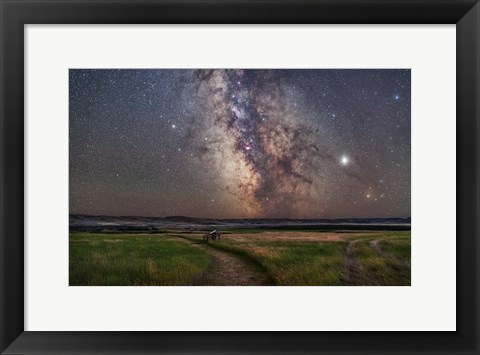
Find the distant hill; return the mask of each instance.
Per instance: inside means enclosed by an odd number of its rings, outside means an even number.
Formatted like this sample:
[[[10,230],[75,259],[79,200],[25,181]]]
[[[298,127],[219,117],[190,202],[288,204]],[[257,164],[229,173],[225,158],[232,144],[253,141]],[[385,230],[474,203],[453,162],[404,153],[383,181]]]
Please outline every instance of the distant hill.
[[[136,230],[144,229],[148,230],[177,228],[190,229],[231,228],[253,228],[306,229],[320,228],[330,229],[334,228],[349,229],[410,229],[411,222],[411,218],[357,218],[335,219],[270,219],[266,218],[258,219],[212,219],[181,216],[153,217],[119,216],[94,216],[75,214],[69,214],[69,224],[71,230],[127,230],[131,229]]]

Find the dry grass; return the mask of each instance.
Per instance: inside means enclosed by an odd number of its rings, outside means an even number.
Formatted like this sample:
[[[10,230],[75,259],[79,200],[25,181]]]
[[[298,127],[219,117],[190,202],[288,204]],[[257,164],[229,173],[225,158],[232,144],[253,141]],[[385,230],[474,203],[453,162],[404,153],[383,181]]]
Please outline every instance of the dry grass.
[[[215,248],[246,257],[254,265],[268,274],[268,279],[277,285],[296,286],[365,285],[410,285],[410,232],[364,231],[349,231],[348,233],[340,231],[272,231],[256,230],[251,232],[243,230],[232,230],[223,232],[221,240],[213,241],[199,248],[197,243],[203,243],[202,232],[194,233],[184,233],[177,231],[171,233],[147,234],[129,234],[115,233],[105,234],[83,233],[72,233],[70,237],[70,285],[192,285],[201,283],[201,279],[212,260],[211,253],[206,252],[211,248]],[[237,270],[235,274],[241,275],[241,271]]]
[[[274,242],[276,241],[280,242],[291,241],[299,242],[332,241],[341,241],[353,238],[362,237],[369,237],[377,235],[383,235],[378,231],[343,233],[342,231],[334,232],[294,231],[266,231],[264,232],[258,232],[250,234],[248,233],[230,233],[224,234],[224,239],[240,242],[257,242],[270,241]]]
[[[225,233],[220,241],[211,242],[210,246],[246,256],[263,267],[270,275],[277,285],[294,285],[298,286],[319,285],[410,285],[410,232],[398,232],[368,231],[344,233],[340,232],[270,231],[250,233]],[[194,240],[200,240],[200,235],[191,234],[187,237]]]

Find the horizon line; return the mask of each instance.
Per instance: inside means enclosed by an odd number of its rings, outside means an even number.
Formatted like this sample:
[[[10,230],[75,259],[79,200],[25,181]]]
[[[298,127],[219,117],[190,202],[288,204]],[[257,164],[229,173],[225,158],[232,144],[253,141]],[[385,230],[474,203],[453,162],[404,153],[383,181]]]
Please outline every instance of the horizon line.
[[[123,218],[127,217],[134,218],[184,218],[197,219],[232,220],[258,220],[262,219],[279,220],[332,220],[355,219],[406,219],[411,218],[411,216],[403,217],[395,216],[397,217],[326,217],[306,218],[284,217],[200,217],[181,215],[150,216],[132,215],[119,215],[97,214],[73,213],[69,212],[69,216],[75,215],[77,216],[100,217],[110,217]]]

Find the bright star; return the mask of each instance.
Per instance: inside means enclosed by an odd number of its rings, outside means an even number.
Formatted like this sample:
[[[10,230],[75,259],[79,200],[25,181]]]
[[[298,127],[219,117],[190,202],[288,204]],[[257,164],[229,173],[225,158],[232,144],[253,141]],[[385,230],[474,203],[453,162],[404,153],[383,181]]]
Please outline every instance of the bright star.
[[[173,129],[177,128],[176,127],[175,123],[174,125],[173,123],[171,127],[173,128],[171,129]]]
[[[344,155],[342,156],[340,161],[342,165],[346,166],[350,161],[348,157]]]
[[[399,100],[400,98],[400,96],[398,95],[396,95],[394,96],[395,100]]]

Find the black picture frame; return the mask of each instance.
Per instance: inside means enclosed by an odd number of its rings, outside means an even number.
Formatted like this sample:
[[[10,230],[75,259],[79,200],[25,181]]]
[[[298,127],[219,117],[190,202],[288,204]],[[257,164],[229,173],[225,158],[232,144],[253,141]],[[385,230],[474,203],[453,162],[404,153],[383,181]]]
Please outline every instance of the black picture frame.
[[[477,0],[344,0],[340,1],[324,0],[260,0],[196,0],[103,0],[99,1],[79,0],[0,0],[1,24],[1,112],[0,239],[1,267],[0,350],[6,354],[151,354],[181,353],[186,354],[299,354],[303,353],[334,354],[480,354],[479,303],[479,170],[480,6]],[[153,24],[189,23],[193,24],[220,23],[253,24],[456,24],[457,94],[456,126],[457,190],[457,331],[453,332],[28,332],[24,330],[24,94],[24,24]]]

